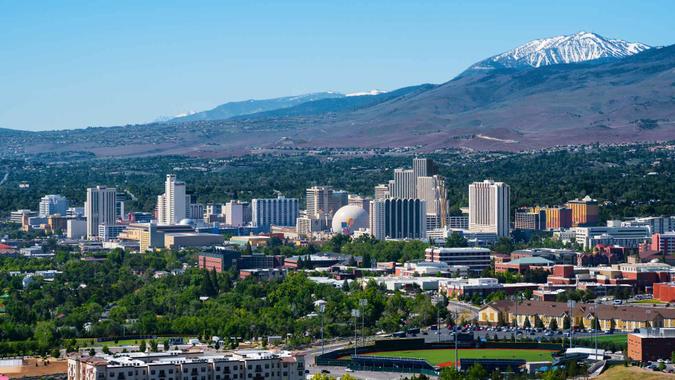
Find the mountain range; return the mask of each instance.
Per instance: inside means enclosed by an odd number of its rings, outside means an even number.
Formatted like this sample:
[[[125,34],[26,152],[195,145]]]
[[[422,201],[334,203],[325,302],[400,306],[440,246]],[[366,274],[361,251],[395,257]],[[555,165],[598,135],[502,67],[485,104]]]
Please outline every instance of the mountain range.
[[[0,130],[0,135],[8,137],[0,145],[21,146],[20,139],[30,136],[31,144],[21,147],[25,152],[81,150],[94,152],[99,155],[184,154],[217,156],[245,152],[251,149],[280,146],[315,147],[385,147],[418,146],[420,150],[459,148],[514,151],[563,145],[603,142],[615,143],[675,139],[675,46],[653,47],[640,43],[609,39],[587,31],[571,35],[540,39],[476,63],[448,82],[438,85],[426,84],[407,87],[384,93],[375,92],[350,96],[328,92],[281,98],[227,103],[210,110],[172,119],[168,122],[129,126],[46,132],[29,132],[10,135]]]

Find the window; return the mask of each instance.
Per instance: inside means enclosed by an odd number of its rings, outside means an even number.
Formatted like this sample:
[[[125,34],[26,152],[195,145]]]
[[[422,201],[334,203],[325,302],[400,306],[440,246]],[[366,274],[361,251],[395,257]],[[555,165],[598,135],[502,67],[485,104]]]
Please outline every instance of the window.
[[[151,375],[155,375],[156,373],[157,372],[153,369],[152,371],[151,369]]]

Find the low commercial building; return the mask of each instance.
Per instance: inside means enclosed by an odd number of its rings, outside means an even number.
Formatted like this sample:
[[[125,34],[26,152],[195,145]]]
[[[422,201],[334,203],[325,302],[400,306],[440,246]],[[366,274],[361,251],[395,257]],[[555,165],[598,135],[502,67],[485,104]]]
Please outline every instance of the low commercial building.
[[[411,262],[405,263],[395,268],[395,274],[398,276],[439,276],[443,277],[458,276],[467,276],[469,272],[469,266],[461,265],[450,266],[444,262],[439,262],[421,261],[419,262]]]
[[[236,351],[228,354],[216,353],[170,351],[161,353],[129,353],[110,355],[103,354],[93,357],[77,357],[68,359],[68,380],[155,380],[159,379],[172,380],[242,380],[249,379],[280,380],[284,379],[299,380],[305,378],[305,370],[304,355],[285,351],[276,352],[256,350]]]
[[[525,283],[500,284],[496,278],[470,278],[466,279],[460,278],[458,279],[450,279],[441,283],[441,289],[449,298],[468,297],[472,297],[476,296],[483,297],[498,291],[504,292],[508,295],[527,290],[534,290],[538,288],[538,284]]]
[[[165,240],[164,235],[168,233],[183,233],[194,232],[194,228],[190,224],[167,225],[159,225],[152,223],[130,223],[127,228],[116,237],[120,240],[129,240],[138,242],[140,252],[144,252],[156,248],[164,248]]]
[[[171,249],[179,249],[193,247],[201,247],[222,245],[224,241],[224,237],[223,235],[207,233],[187,232],[181,233],[164,233],[164,247]]]
[[[299,268],[304,269],[323,268],[332,266],[337,264],[346,263],[352,258],[348,255],[342,255],[334,253],[326,253],[324,254],[318,254],[295,256],[285,258],[284,263],[284,267],[292,269],[297,269]]]
[[[551,270],[555,263],[554,262],[541,257],[523,257],[518,259],[500,263],[495,263],[495,271],[499,273],[512,272],[521,273],[528,270],[539,269]]]
[[[653,285],[653,298],[660,301],[665,302],[675,302],[675,282],[671,282],[667,283],[657,283]]]
[[[629,248],[637,248],[643,243],[651,238],[650,226],[621,226],[621,222],[609,221],[607,226],[589,227],[577,227],[573,229],[576,242],[585,249],[595,246],[599,244],[606,245],[617,245]]]
[[[242,254],[238,251],[233,249],[227,249],[222,247],[211,252],[201,252],[198,256],[198,268],[209,271],[214,270],[219,273],[226,271],[233,267],[237,268],[237,263]]]
[[[239,271],[239,275],[240,279],[253,278],[257,280],[263,281],[278,280],[283,280],[287,274],[287,270],[283,268],[267,268],[265,269],[243,269]]]
[[[433,247],[425,249],[425,260],[432,262],[443,262],[451,266],[455,266],[459,265],[469,267],[469,270],[473,272],[481,272],[490,266],[491,263],[490,250],[486,248],[467,247],[465,248],[444,248]]]
[[[659,359],[670,359],[673,352],[675,352],[675,329],[667,328],[661,329],[646,329],[642,330],[638,333],[633,333],[628,335],[628,357],[633,360],[644,362],[649,361],[655,361]]]

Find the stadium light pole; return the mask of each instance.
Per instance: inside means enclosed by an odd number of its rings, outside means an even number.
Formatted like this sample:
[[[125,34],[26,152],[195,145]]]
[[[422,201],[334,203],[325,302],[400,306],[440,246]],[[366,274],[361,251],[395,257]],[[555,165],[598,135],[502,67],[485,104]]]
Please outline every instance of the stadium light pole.
[[[317,306],[319,311],[321,314],[321,346],[322,356],[325,352],[325,348],[324,329],[324,319],[325,313],[326,301],[322,300],[319,300],[315,301],[315,306]]]
[[[455,352],[455,368],[458,372],[459,370],[458,355],[458,339],[457,324],[457,320],[458,314],[456,311],[455,315],[453,327],[454,334]]]
[[[365,325],[365,307],[366,307],[368,303],[367,299],[359,299],[359,308],[362,320],[361,333],[362,342],[362,346],[365,346],[365,337],[364,333]]]
[[[357,354],[357,342],[358,344],[357,337],[357,322],[359,315],[359,309],[352,309],[351,313],[353,318],[354,318],[354,356],[358,355]]]
[[[568,300],[567,304],[569,309],[569,318],[570,322],[569,335],[569,348],[571,349],[573,346],[573,339],[574,323],[574,319],[573,310],[577,303],[573,300]]]
[[[440,312],[440,308],[443,304],[443,298],[440,294],[435,298],[437,313],[437,328],[436,333],[438,336],[438,341],[440,344],[441,340],[441,329]]]

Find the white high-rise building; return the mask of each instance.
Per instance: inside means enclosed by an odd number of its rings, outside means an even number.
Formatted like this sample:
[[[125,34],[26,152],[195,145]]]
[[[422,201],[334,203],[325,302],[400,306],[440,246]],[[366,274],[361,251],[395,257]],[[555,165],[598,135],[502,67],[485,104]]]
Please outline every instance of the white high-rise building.
[[[433,176],[437,174],[436,167],[432,159],[427,158],[413,158],[413,170],[415,177],[429,177]]]
[[[490,232],[495,233],[500,237],[505,237],[509,236],[510,221],[510,187],[506,184],[502,182],[495,182],[491,180],[486,180],[482,182],[475,182],[469,185],[469,230],[473,232]]]
[[[252,217],[252,225],[259,227],[268,228],[272,225],[281,226],[295,226],[299,213],[298,202],[298,198],[286,198],[280,195],[278,198],[264,199],[254,199],[251,201]]]
[[[189,214],[190,210],[191,199],[189,195],[186,195],[186,187],[184,182],[176,180],[176,176],[172,174],[166,175],[165,189],[165,193],[159,196],[157,204],[158,224],[163,225],[171,225],[178,224],[181,220],[186,218]]]
[[[394,178],[393,182],[390,182],[390,197],[404,199],[416,199],[416,181],[415,172],[410,169],[399,169],[394,169]]]
[[[41,217],[47,217],[51,215],[58,214],[65,216],[67,212],[68,208],[68,200],[64,196],[51,194],[52,195],[46,195],[42,197],[39,204],[39,208],[38,215]]]
[[[117,218],[116,211],[116,189],[103,186],[98,186],[94,188],[88,188],[86,197],[85,208],[86,228],[87,238],[91,240],[97,238],[100,224],[115,224]]]
[[[234,200],[224,204],[222,208],[222,212],[225,217],[225,223],[232,226],[241,226],[245,225],[244,210],[244,205],[238,201]]]
[[[306,204],[307,216],[314,219],[320,211],[327,213],[332,210],[333,200],[333,190],[331,187],[321,186],[314,186],[306,190]]]

